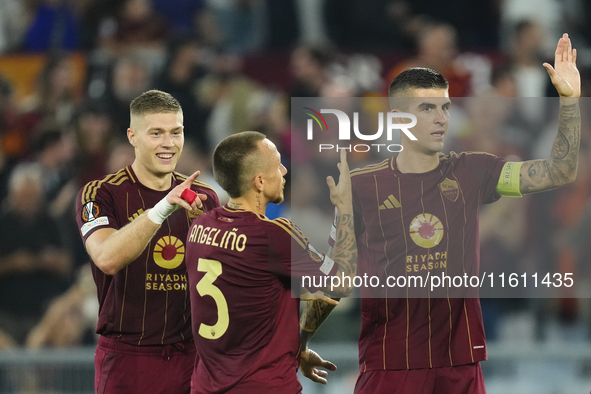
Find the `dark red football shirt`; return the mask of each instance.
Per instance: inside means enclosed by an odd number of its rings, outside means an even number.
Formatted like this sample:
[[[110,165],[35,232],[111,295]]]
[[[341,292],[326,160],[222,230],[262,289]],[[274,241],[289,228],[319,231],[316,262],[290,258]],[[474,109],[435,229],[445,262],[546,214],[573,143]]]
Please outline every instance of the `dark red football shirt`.
[[[166,219],[148,246],[136,260],[112,276],[105,274],[92,263],[92,267],[100,306],[97,333],[135,345],[159,345],[192,339],[188,284],[184,259],[186,234],[193,219],[185,209],[175,212]],[[130,166],[118,172],[89,183],[79,192],[76,202],[78,224],[84,242],[94,231],[106,227],[120,229],[157,203],[168,194],[170,190],[185,180],[186,176],[174,172],[171,188],[166,191],[156,191],[141,184]],[[219,200],[215,191],[203,183],[195,182],[191,188],[197,192],[209,196],[204,203],[206,211],[219,206]]]
[[[358,274],[376,275],[384,281],[387,276],[434,275],[479,275],[479,254],[478,217],[481,204],[494,202],[500,197],[495,190],[505,159],[482,153],[457,153],[446,156],[441,155],[439,167],[429,172],[420,174],[403,174],[396,168],[396,157],[351,172],[358,255]],[[397,370],[451,366],[478,362],[487,358],[485,336],[479,298],[452,298],[445,293],[431,294],[429,289],[418,288],[417,298],[412,298],[396,289],[387,286],[377,289],[362,289],[362,329],[359,341],[360,372],[381,369]]]
[[[187,266],[190,286],[194,339],[200,358],[192,377],[192,393],[206,394],[223,393],[231,389],[233,393],[299,392],[301,388],[297,375],[299,348],[299,299],[291,296],[292,277],[334,275],[338,269],[336,265],[321,272],[321,259],[298,228],[285,218],[269,220],[265,216],[221,206],[195,219],[187,237]]]

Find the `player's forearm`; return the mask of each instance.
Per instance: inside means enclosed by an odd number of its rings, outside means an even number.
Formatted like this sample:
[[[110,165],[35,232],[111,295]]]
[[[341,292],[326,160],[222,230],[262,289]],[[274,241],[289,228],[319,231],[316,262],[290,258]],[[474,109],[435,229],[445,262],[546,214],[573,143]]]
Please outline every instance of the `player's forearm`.
[[[576,178],[579,154],[581,131],[581,122],[579,102],[579,98],[567,98],[561,97],[558,125],[558,132],[553,144],[551,155],[551,164],[553,175],[557,180],[558,186],[565,184],[574,182]]]
[[[558,132],[553,144],[550,159],[528,161],[523,164],[520,175],[520,189],[522,193],[530,193],[547,190],[574,182],[576,178],[579,154],[581,127],[581,123],[579,102],[579,98],[569,98],[561,97],[558,124]]]
[[[356,239],[354,231],[354,222],[352,210],[339,208],[336,219],[337,221],[334,247],[332,248],[330,257],[334,260],[338,267],[338,275],[352,278],[356,275],[357,269],[357,252]],[[345,282],[341,288],[333,288],[330,292],[332,295],[345,297],[351,295],[353,288],[345,285],[354,282],[352,281],[341,281]]]
[[[307,350],[309,341],[322,324],[330,314],[335,307],[335,305],[330,304],[320,299],[316,299],[314,300],[306,301],[306,305],[300,318],[300,335],[301,351]],[[335,298],[337,301],[341,299]]]
[[[91,254],[91,258],[100,270],[109,275],[112,275],[124,268],[136,259],[145,249],[160,227],[160,225],[154,223],[148,218],[147,213],[143,213],[129,224],[114,232],[100,242],[99,246],[95,248],[96,252]]]

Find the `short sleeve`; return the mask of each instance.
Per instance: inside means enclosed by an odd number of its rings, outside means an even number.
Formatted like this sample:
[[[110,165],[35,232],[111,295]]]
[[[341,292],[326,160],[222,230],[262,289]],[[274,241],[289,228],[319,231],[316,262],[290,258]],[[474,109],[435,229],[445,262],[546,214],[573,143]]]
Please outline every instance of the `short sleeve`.
[[[278,228],[275,234],[270,234],[269,240],[270,246],[278,256],[286,272],[290,275],[292,280],[305,283],[320,283],[324,281],[322,277],[335,275],[339,268],[330,257],[320,252],[309,243],[308,240],[298,227],[286,219],[280,218],[273,221]],[[307,286],[311,290],[315,291],[319,288],[311,288]],[[311,278],[307,281],[302,281],[303,278]],[[316,281],[312,280],[316,277]]]
[[[205,211],[210,211],[220,206],[221,205],[217,194],[214,189],[204,187],[199,185],[193,184],[191,189],[197,193],[206,194],[207,198],[204,203]]]
[[[102,228],[111,228],[118,229],[114,207],[114,202],[113,197],[106,186],[95,181],[89,183],[82,188],[79,193],[76,200],[76,219],[81,236],[84,242],[95,231]]]
[[[471,172],[475,173],[480,181],[480,187],[482,198],[482,203],[485,204],[491,203],[497,201],[501,196],[496,190],[503,167],[507,161],[500,157],[491,154],[483,153],[474,153],[466,155],[466,163],[467,167]]]

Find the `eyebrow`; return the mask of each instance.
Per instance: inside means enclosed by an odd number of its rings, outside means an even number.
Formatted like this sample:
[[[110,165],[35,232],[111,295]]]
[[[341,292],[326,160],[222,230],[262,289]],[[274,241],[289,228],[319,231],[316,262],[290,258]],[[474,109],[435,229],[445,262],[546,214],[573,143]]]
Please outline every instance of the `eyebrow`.
[[[147,130],[162,131],[167,131],[167,129],[160,127],[152,127]],[[183,130],[184,128],[184,126],[179,126],[169,130],[172,131]]]
[[[418,108],[423,109],[427,108],[431,108],[433,109],[437,107],[435,104],[427,102],[423,102],[418,105]],[[441,105],[442,108],[446,106],[451,106],[451,101],[448,101]]]

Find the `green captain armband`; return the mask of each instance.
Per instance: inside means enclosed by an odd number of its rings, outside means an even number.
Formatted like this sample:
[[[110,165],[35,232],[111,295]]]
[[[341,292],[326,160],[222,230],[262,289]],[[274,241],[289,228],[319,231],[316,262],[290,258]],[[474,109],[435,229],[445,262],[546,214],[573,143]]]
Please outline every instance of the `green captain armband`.
[[[497,193],[502,196],[509,197],[522,197],[520,190],[520,170],[523,162],[506,162],[503,167],[498,183],[495,189]]]

